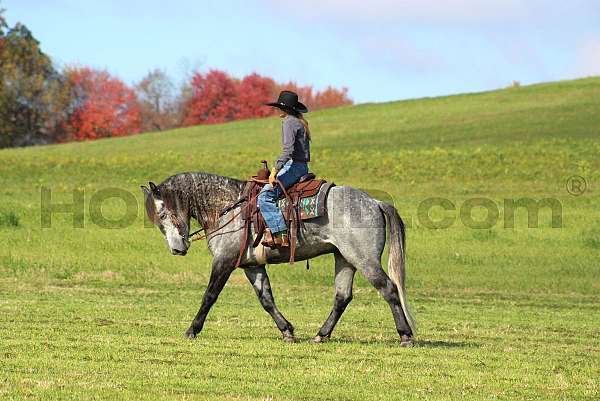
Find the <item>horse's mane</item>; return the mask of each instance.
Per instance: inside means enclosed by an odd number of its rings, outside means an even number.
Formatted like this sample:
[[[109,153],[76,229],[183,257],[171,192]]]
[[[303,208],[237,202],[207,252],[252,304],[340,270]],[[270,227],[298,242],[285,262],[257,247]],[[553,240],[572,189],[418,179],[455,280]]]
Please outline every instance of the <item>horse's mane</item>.
[[[191,217],[195,217],[204,228],[212,228],[218,219],[219,212],[234,202],[239,198],[244,187],[245,181],[203,172],[187,172],[174,175],[164,180],[158,187],[163,201],[171,208],[179,210],[183,208],[189,211]]]

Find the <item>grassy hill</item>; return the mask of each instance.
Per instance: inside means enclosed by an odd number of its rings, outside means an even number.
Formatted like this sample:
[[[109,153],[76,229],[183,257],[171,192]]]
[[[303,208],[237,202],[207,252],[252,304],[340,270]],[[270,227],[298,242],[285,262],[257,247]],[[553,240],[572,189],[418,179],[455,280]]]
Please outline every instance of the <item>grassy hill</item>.
[[[598,399],[600,339],[598,335],[598,306],[600,298],[600,77],[480,93],[333,109],[307,114],[314,135],[312,171],[336,183],[358,187],[393,202],[408,223],[408,294],[421,327],[416,348],[399,350],[390,312],[373,288],[357,276],[354,300],[327,345],[308,343],[330,311],[333,295],[333,258],[319,257],[307,272],[301,265],[269,267],[277,304],[296,327],[301,344],[281,344],[276,327],[259,305],[242,272],[234,273],[196,342],[179,338],[195,313],[208,278],[209,255],[204,244],[195,243],[186,258],[170,257],[158,230],[145,227],[139,185],[185,171],[205,171],[242,178],[253,174],[262,158],[273,160],[279,151],[279,120],[274,118],[198,127],[106,140],[0,151],[0,377],[0,398],[73,399],[84,397],[152,399],[563,399]],[[561,228],[552,228],[550,209],[541,209],[537,228],[530,228],[525,210],[517,210],[515,228],[504,228],[505,199],[554,199],[560,206]],[[72,203],[74,191],[83,191],[84,228],[74,228],[71,215],[53,214],[51,228],[41,228],[41,192],[50,190],[53,203]],[[130,212],[133,223],[119,229],[100,228],[89,214],[90,201],[99,194],[118,190],[130,192],[139,205],[127,211],[123,202],[112,198],[101,204],[104,217],[117,219]],[[489,198],[499,212],[491,227],[473,230],[460,215],[474,199]],[[455,204],[455,211],[430,210],[434,219],[450,218],[453,224],[446,229],[431,229],[418,207],[430,198],[444,198]],[[583,177],[587,184],[584,194],[569,194],[568,179],[573,176]],[[485,209],[474,208],[473,219],[485,220]]]

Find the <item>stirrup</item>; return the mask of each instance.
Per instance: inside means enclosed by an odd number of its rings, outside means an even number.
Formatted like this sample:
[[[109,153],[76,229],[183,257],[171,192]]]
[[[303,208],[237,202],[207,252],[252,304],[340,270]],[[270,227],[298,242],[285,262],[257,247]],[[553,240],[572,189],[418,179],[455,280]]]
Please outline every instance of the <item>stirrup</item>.
[[[288,235],[287,234],[284,236],[275,236],[274,239],[275,246],[280,247],[288,247],[290,246],[289,243]]]

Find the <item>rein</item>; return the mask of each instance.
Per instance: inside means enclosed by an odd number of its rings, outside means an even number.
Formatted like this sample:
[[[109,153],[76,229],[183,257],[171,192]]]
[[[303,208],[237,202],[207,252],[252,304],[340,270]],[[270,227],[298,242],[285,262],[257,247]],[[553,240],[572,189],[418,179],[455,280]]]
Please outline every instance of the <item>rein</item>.
[[[196,231],[189,236],[192,242],[205,239],[209,237],[211,235],[221,230],[228,225],[234,221],[236,217],[237,217],[241,214],[243,210],[241,210],[235,214],[224,224],[216,229],[209,232],[202,228]],[[204,234],[194,237],[194,235],[198,234],[204,230]]]
[[[219,227],[209,232],[203,227],[189,235],[190,240],[193,242],[200,240],[206,239],[211,235],[221,230],[228,225],[234,221],[243,211],[241,208],[237,213],[232,216],[226,223]],[[245,197],[241,198],[233,204],[229,206],[224,209],[219,213],[219,217],[221,217],[241,204],[246,201],[250,202],[255,199],[258,195],[249,199]],[[204,231],[204,234],[200,235],[196,235],[202,232]]]

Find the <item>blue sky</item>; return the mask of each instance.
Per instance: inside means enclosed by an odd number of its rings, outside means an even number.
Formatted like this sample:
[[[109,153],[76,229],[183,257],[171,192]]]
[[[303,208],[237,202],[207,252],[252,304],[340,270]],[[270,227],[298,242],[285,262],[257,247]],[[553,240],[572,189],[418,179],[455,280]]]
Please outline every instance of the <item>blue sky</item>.
[[[573,0],[566,2],[543,0],[301,0],[294,1],[270,0],[195,1],[117,0],[90,1],[82,0],[0,0],[10,26],[19,20],[27,25],[58,65],[81,64],[107,69],[129,83],[137,82],[152,68],[164,69],[177,80],[193,69],[219,68],[237,76],[255,72],[273,77],[279,81],[291,80],[321,88],[329,85],[349,87],[350,96],[357,102],[383,101],[494,89],[506,86],[516,79],[523,84],[595,75],[600,75],[600,0]]]

